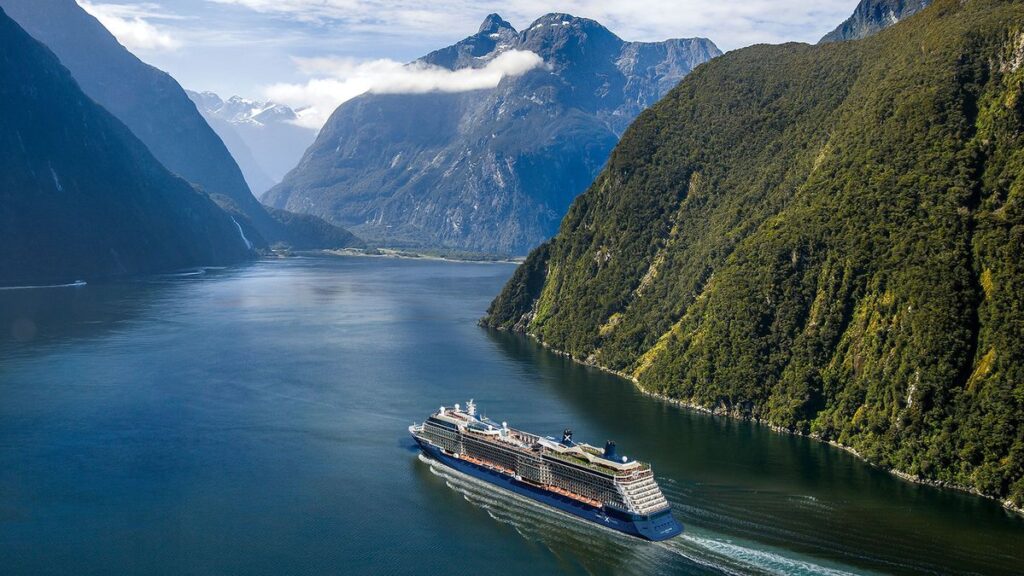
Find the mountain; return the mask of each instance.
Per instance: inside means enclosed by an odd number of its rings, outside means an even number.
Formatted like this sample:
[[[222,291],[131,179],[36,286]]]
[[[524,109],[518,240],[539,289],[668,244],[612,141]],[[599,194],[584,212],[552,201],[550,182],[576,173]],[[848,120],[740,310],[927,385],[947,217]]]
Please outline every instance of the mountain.
[[[555,238],[532,253],[492,305],[484,322],[492,327],[525,331],[553,349],[633,378],[641,388],[707,410],[747,418],[841,444],[873,463],[926,481],[956,485],[999,498],[1020,509],[1024,501],[1024,137],[1024,6],[1021,2],[938,0],[929,8],[883,33],[861,41],[821,45],[756,46],[729,53],[699,68],[633,124],[590,189],[575,201]]]
[[[287,106],[270,102],[255,101],[234,96],[225,101],[215,93],[186,91],[208,123],[221,138],[239,165],[253,194],[259,196],[281,181],[287,172],[296,166],[307,148],[314,142],[316,131],[296,125],[297,113]]]
[[[0,285],[61,282],[241,261],[252,256],[237,223],[202,192],[166,170],[128,128],[85,95],[53,53],[33,39],[0,9]]]
[[[229,120],[218,117],[203,106],[215,102],[223,102],[213,92],[198,93],[186,90],[189,97],[196,105],[200,113],[209,125],[220,138],[239,167],[247,184],[254,195],[259,195],[277,183],[265,171],[248,145]],[[219,106],[214,104],[213,110],[217,110]]]
[[[861,39],[874,34],[918,12],[930,4],[932,0],[861,0],[851,16],[834,30],[822,38],[818,43],[826,43]]]
[[[0,0],[0,6],[31,35],[52,50],[69,70],[84,92],[125,124],[168,169],[203,189],[223,207],[234,213],[258,247],[280,241],[299,246],[319,244],[321,239],[296,235],[266,210],[251,193],[237,165],[220,139],[209,126],[180,86],[170,75],[144,63],[122,46],[97,20],[87,13],[73,0]]]
[[[643,109],[652,104],[697,65],[721,53],[706,39],[670,40],[658,43],[625,42],[596,22],[563,14],[548,14],[520,32],[496,15],[489,16],[474,35],[422,58],[415,64],[457,71],[483,67],[512,50],[533,52],[543,58],[544,65],[518,76],[505,76],[495,88],[452,93],[398,94],[366,93],[339,106],[295,169],[263,198],[265,202],[281,208],[315,214],[382,244],[504,254],[523,254],[554,233],[571,200],[586,188],[600,170],[625,127]]]

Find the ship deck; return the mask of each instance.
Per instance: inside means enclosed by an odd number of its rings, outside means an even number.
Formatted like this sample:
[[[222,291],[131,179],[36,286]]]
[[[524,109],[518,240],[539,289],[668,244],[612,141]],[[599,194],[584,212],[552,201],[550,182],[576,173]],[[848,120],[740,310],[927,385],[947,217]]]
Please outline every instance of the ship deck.
[[[521,482],[533,485],[546,490],[583,503],[596,508],[602,508],[602,503],[598,501],[563,489],[556,486],[537,483],[523,479],[514,471],[494,463],[477,458],[464,454],[450,455],[451,457],[460,459],[482,467],[498,471],[516,479]]]
[[[642,471],[650,468],[649,463],[633,461],[637,465],[630,470],[623,470],[597,462],[593,462],[571,452],[562,452],[554,449],[538,441],[532,441],[536,436],[514,429],[508,429],[508,436],[502,436],[478,428],[467,427],[467,433],[471,434],[476,438],[507,448],[515,449],[530,453],[543,455],[599,473],[618,477],[631,475],[635,471]],[[600,454],[596,453],[594,448],[587,446],[580,448],[600,458]]]

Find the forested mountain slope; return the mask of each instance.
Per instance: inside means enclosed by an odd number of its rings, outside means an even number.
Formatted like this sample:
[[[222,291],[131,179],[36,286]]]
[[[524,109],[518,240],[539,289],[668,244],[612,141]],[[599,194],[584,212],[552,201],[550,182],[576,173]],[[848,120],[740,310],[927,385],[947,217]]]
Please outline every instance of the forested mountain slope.
[[[862,41],[820,45],[757,46],[732,52],[699,68],[629,128],[598,180],[573,205],[554,240],[533,252],[492,305],[486,324],[524,330],[555,349],[633,377],[643,389],[716,411],[749,418],[846,445],[871,462],[925,479],[964,486],[1020,506],[1024,500],[1024,42],[1024,7],[1020,2],[939,0],[920,14]]]

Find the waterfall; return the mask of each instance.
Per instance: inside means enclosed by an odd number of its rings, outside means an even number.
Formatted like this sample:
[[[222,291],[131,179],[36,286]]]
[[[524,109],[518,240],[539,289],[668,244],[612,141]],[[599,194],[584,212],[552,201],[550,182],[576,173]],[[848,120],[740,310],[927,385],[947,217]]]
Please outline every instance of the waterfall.
[[[246,236],[242,227],[233,216],[230,216],[232,220],[235,224],[238,230],[240,236],[243,241],[249,250],[253,250],[253,245],[250,241]]]

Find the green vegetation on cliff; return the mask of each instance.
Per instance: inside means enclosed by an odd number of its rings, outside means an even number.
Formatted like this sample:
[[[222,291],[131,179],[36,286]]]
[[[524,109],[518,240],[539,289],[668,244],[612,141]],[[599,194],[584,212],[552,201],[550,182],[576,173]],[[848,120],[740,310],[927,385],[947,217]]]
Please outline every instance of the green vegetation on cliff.
[[[581,359],[632,375],[643,388],[691,403],[842,443],[872,462],[929,480],[956,484],[1021,505],[1024,499],[1024,5],[1020,2],[940,0],[919,14],[867,40],[825,45],[757,46],[727,54],[702,66],[634,123],[589,191],[575,202],[553,241],[535,251],[492,305],[485,322],[494,327],[524,329],[548,345]]]

